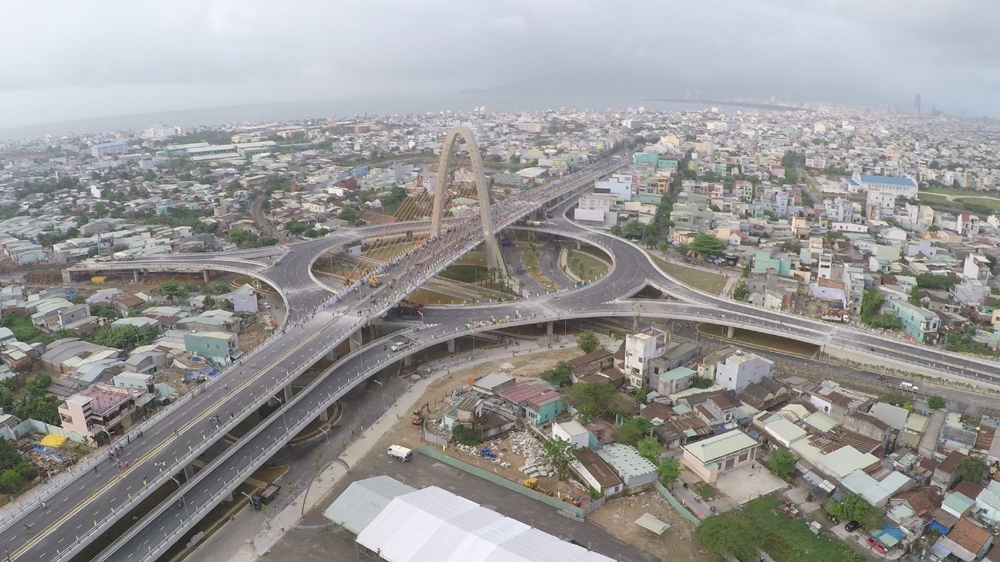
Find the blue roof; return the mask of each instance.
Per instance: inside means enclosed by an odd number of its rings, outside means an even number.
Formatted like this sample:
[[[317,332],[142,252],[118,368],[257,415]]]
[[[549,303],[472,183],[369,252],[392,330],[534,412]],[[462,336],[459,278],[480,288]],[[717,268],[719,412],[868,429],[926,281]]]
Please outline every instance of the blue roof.
[[[912,186],[917,185],[913,179],[909,178],[889,177],[883,176],[861,175],[861,181],[865,183],[885,184],[889,185],[908,186]]]
[[[107,147],[118,146],[127,144],[127,142],[123,140],[115,141],[110,142],[102,143],[95,145],[96,148],[103,148]]]

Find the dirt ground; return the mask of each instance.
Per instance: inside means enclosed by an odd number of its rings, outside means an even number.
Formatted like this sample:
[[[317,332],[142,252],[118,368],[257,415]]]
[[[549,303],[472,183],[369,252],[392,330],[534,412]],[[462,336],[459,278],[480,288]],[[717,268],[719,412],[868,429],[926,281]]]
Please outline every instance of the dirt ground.
[[[620,540],[633,545],[665,561],[683,560],[697,562],[711,562],[715,560],[709,552],[699,547],[694,537],[694,526],[678,514],[656,491],[610,501],[587,518]],[[539,377],[540,373],[560,362],[579,356],[580,352],[574,348],[565,348],[523,357],[503,358],[466,369],[456,370],[432,383],[417,404],[430,404],[429,425],[435,425],[451,404],[447,399],[456,388],[467,385],[469,381],[499,370],[502,363],[508,362],[516,366],[510,372],[521,382]],[[518,482],[525,476],[516,470],[525,462],[523,458],[510,452],[509,439],[492,440],[504,455],[502,459],[512,464],[511,469],[505,469],[486,460],[463,453],[454,447],[449,447],[447,453],[465,462],[495,470],[497,474]],[[408,417],[402,417],[373,449],[380,450],[394,443],[414,448],[422,444],[419,429],[412,425]],[[647,512],[672,526],[659,537],[635,525],[634,521]],[[539,482],[546,489],[581,494],[586,492],[565,481],[559,482],[555,478],[540,478]]]
[[[665,562],[681,560],[696,562],[715,562],[715,558],[709,551],[699,546],[694,535],[694,526],[679,515],[660,494],[652,490],[633,496],[618,498],[607,502],[604,506],[589,516],[589,520],[597,524],[617,538],[656,556]],[[645,513],[649,513],[661,521],[672,526],[659,537],[634,523]]]

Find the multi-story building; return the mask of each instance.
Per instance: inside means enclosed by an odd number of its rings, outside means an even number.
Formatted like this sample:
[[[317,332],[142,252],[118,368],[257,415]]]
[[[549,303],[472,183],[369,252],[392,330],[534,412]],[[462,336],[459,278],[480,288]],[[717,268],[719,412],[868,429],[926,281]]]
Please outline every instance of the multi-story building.
[[[138,417],[134,393],[128,390],[106,385],[98,384],[68,398],[58,408],[62,427],[86,437],[93,442],[107,443],[111,441],[115,435],[121,435],[137,421]]]
[[[939,317],[936,313],[902,300],[894,300],[889,303],[892,310],[901,321],[903,330],[920,343],[933,343],[937,340],[940,323]]]
[[[760,381],[764,376],[769,376],[773,362],[767,359],[752,353],[745,353],[741,351],[737,351],[717,364],[715,371],[715,383],[729,390],[740,391],[749,384]]]
[[[667,332],[651,328],[641,332],[627,335],[625,347],[625,372],[629,385],[635,388],[656,386],[658,382],[653,383],[649,380],[651,371],[648,367],[649,361],[660,356],[665,352],[667,344]]]
[[[201,332],[185,333],[184,338],[185,351],[199,356],[217,360],[226,365],[233,359],[239,356],[238,336],[232,333],[213,331]]]
[[[91,147],[91,155],[95,158],[102,158],[124,154],[128,151],[128,143],[122,140],[98,144]]]

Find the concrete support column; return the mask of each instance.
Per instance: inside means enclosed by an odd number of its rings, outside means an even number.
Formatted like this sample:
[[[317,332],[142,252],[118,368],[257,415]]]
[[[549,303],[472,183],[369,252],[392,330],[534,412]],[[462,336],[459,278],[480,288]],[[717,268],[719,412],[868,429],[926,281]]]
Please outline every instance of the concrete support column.
[[[338,350],[335,348],[329,352],[325,355],[325,359],[326,359],[330,361],[335,361],[339,359],[339,355]]]
[[[134,280],[134,282],[138,283],[139,281],[139,270],[137,269],[135,270],[133,270]]]
[[[185,480],[190,480],[194,475],[194,466],[190,464],[189,464],[184,467],[183,471],[185,478]]]
[[[356,332],[352,333],[349,337],[350,347],[351,352],[353,352],[360,348],[362,345],[363,338],[361,329],[359,328]]]
[[[411,366],[412,362],[412,356],[408,355],[403,358],[403,367],[407,367]]]
[[[554,335],[554,322],[550,321],[546,323],[546,332],[548,336],[550,336]]]
[[[633,318],[633,324],[632,328],[633,332],[638,331],[640,322],[638,315]]]
[[[452,339],[447,341],[447,349],[448,353],[454,353],[456,348],[456,344],[454,339]]]
[[[209,270],[204,270],[202,271],[203,275],[203,281],[207,284],[210,280],[210,274]]]
[[[234,499],[233,493],[231,491],[224,499],[225,502],[232,502]]]
[[[329,418],[328,409],[323,409],[320,413],[319,417],[319,421],[321,422],[325,422],[329,421]]]
[[[727,332],[727,338],[733,338],[735,334],[735,327],[733,326],[729,326]]]
[[[291,384],[288,385],[284,387],[284,402],[286,403],[290,400],[291,400],[293,396],[293,392]]]
[[[576,248],[577,250],[581,250],[582,248],[582,242],[578,240],[576,242]]]

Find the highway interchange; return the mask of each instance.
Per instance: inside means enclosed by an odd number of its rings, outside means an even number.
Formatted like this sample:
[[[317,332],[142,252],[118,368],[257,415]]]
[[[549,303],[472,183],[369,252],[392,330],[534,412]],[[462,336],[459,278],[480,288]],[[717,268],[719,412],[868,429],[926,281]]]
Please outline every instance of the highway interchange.
[[[153,560],[209,509],[220,502],[258,466],[327,407],[364,378],[409,353],[470,333],[468,324],[509,317],[509,324],[529,324],[566,319],[602,316],[675,318],[736,326],[893,359],[922,369],[931,366],[959,376],[971,376],[994,383],[995,364],[905,343],[895,339],[752,307],[689,288],[661,273],[638,246],[577,225],[562,217],[573,201],[562,203],[547,230],[602,247],[613,257],[613,268],[605,277],[578,290],[524,300],[473,307],[428,307],[422,324],[392,337],[395,342],[407,337],[413,346],[398,354],[386,349],[386,341],[374,342],[341,359],[238,442],[180,487],[185,506],[164,502],[97,560]],[[45,509],[32,509],[15,523],[5,523],[0,536],[15,560],[66,560],[100,531],[117,515],[125,513],[144,492],[169,479],[234,423],[285,387],[296,375],[385,310],[355,314],[369,305],[372,294],[338,309],[315,313],[315,307],[330,296],[330,291],[317,284],[310,267],[325,251],[369,237],[421,230],[425,223],[336,232],[327,237],[253,254],[183,256],[185,267],[246,269],[276,285],[286,303],[290,318],[281,334],[200,393],[170,412],[170,416],[144,430],[144,434],[125,445],[124,457],[132,461],[131,468],[119,476],[113,464],[106,461],[48,499]],[[123,263],[94,265],[111,269],[172,267],[178,263],[178,255]],[[635,302],[624,299],[649,284],[676,300]],[[613,169],[615,164],[600,163],[564,182],[589,182]],[[253,257],[279,252],[279,259],[270,268],[250,261]],[[207,418],[219,415],[224,426],[217,431]],[[390,289],[384,285],[374,296],[386,296]],[[476,246],[482,235],[465,246]],[[446,258],[439,270],[456,256]]]

